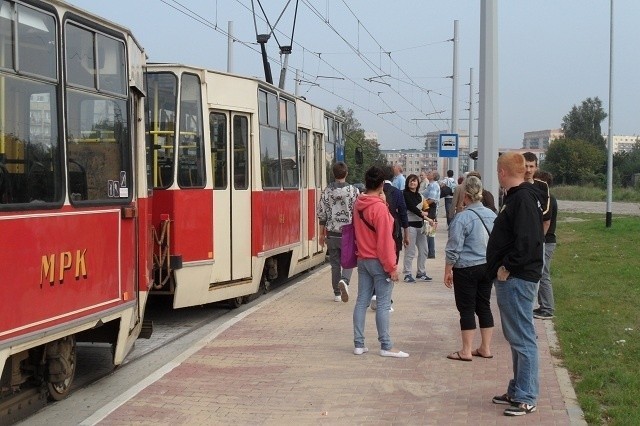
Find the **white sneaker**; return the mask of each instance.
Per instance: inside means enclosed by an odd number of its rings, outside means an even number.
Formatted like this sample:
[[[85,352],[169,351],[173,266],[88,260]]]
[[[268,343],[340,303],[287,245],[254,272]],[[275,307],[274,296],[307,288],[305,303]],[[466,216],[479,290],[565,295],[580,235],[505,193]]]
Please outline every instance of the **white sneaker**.
[[[341,296],[340,295],[336,295],[335,297],[334,295],[334,302],[341,302],[342,300]]]
[[[344,279],[339,280],[339,287],[341,294],[341,298],[342,302],[348,302],[349,298],[348,287],[348,285]]]
[[[375,311],[377,307],[377,300],[375,295],[374,295],[371,300],[370,304],[370,308]]]
[[[393,352],[391,351],[384,350],[380,350],[380,356],[386,357],[405,358],[409,357],[409,354],[402,351]]]
[[[353,350],[354,355],[361,355],[368,352],[369,351],[368,348],[364,347],[358,347]]]
[[[394,312],[394,308],[392,307],[390,307],[389,312]]]

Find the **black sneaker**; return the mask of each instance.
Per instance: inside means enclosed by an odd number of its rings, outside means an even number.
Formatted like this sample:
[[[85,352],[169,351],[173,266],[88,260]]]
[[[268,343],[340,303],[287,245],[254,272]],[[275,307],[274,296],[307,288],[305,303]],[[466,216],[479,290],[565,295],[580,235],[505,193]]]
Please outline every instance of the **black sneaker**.
[[[511,405],[515,403],[514,402],[512,398],[508,396],[509,395],[505,393],[505,394],[497,396],[492,397],[492,402],[495,404]]]
[[[553,319],[554,317],[554,315],[549,313],[540,312],[536,313],[534,311],[534,318],[545,320]]]
[[[524,403],[516,403],[508,408],[504,410],[504,416],[522,416],[531,413],[535,412],[537,410],[537,406]]]
[[[534,316],[535,314],[539,314],[543,311],[539,308],[537,308],[533,310]]]

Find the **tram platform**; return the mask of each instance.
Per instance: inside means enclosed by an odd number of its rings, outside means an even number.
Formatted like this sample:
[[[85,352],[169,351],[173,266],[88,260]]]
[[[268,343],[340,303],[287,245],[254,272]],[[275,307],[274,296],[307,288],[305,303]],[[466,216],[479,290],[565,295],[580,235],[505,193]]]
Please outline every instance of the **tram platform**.
[[[585,424],[567,373],[552,356],[556,344],[552,321],[536,320],[540,359],[540,396],[537,411],[518,420],[503,416],[505,406],[492,404],[491,397],[505,392],[511,374],[511,353],[500,328],[499,313],[494,299],[492,306],[496,323],[492,348],[493,359],[474,358],[472,362],[451,361],[445,355],[460,349],[459,319],[452,290],[443,286],[445,226],[439,230],[436,238],[437,256],[427,261],[427,273],[434,278],[432,282],[396,283],[393,295],[394,311],[391,315],[391,336],[396,347],[411,354],[405,359],[380,357],[375,326],[375,311],[367,310],[366,343],[371,351],[361,356],[353,355],[352,314],[357,291],[357,274],[354,270],[349,303],[334,302],[328,265],[318,269],[280,292],[237,315],[165,365],[158,374],[140,383],[85,420],[82,424],[120,425],[309,424],[401,424],[406,425],[505,424],[516,421],[520,424],[553,425]]]

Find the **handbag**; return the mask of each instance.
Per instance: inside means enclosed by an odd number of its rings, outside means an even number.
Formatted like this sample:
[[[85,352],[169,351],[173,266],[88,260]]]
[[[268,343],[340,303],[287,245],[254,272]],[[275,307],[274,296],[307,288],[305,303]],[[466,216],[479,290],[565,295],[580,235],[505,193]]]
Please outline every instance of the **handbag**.
[[[341,246],[340,263],[342,268],[349,269],[357,267],[357,246],[354,222],[343,225],[341,229]],[[358,211],[360,217],[368,228],[375,232],[375,228],[364,218],[363,211]]]
[[[340,258],[341,267],[347,269],[355,268],[357,265],[357,256],[356,252],[357,248],[355,237],[355,228],[352,222],[344,225],[341,229],[341,260]]]
[[[423,220],[423,224],[421,229],[421,233],[428,236],[432,231],[432,226],[429,221],[425,220]]]

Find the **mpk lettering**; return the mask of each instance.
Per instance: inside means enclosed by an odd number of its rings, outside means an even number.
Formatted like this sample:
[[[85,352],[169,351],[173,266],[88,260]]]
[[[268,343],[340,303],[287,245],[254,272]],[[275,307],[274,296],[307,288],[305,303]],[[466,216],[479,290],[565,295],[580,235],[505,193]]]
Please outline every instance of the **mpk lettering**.
[[[57,254],[42,255],[41,262],[40,289],[47,281],[51,287],[57,283],[63,284],[66,276],[68,276],[73,269],[73,275],[76,280],[87,277],[86,253],[87,249],[79,249],[74,252],[70,251],[61,252]]]

